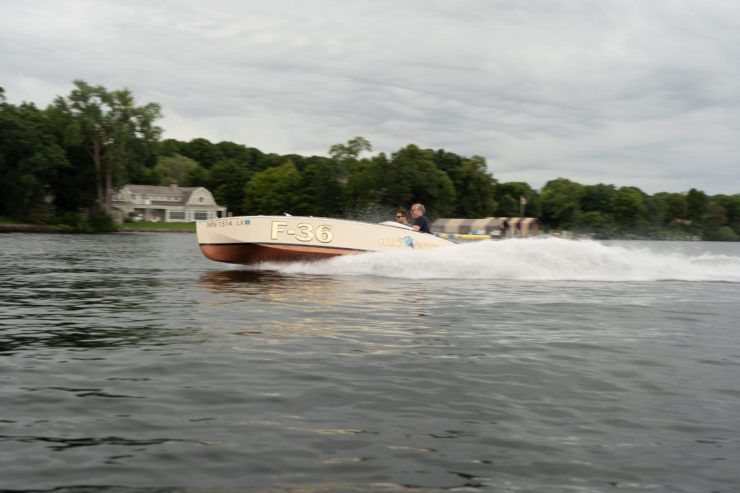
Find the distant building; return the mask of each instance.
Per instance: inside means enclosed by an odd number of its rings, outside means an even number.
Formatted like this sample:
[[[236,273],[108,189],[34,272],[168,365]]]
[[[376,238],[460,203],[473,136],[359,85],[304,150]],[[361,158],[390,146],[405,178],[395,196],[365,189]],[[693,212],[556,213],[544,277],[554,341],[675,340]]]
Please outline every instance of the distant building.
[[[202,187],[179,187],[175,184],[168,186],[136,185],[129,183],[113,193],[113,199],[114,217],[120,222],[127,218],[143,221],[168,222],[186,222],[225,217],[227,212],[226,208],[217,204],[211,192]]]
[[[540,234],[540,226],[537,218],[527,217],[490,217],[486,218],[473,219],[451,218],[442,218],[438,219],[432,223],[432,232],[459,235],[488,235],[496,237],[523,237],[532,236]]]

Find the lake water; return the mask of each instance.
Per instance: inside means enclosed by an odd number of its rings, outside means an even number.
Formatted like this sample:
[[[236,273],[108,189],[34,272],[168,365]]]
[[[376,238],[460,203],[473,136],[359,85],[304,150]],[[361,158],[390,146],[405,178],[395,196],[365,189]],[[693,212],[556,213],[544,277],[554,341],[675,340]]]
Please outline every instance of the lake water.
[[[322,263],[247,268],[211,262],[200,254],[193,234],[122,233],[110,235],[0,234],[0,491],[109,492],[472,492],[740,492],[740,243],[598,242],[549,239],[486,241],[432,251],[403,251],[340,258]]]

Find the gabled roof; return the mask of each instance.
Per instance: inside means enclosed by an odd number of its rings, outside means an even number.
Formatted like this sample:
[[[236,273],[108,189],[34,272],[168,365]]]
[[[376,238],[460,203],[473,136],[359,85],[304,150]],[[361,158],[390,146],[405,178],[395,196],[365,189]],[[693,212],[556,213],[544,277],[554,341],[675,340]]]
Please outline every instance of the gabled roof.
[[[163,195],[178,196],[180,200],[177,202],[182,205],[187,203],[192,193],[200,187],[179,187],[176,185],[166,186],[144,185],[129,184],[125,186],[132,194],[155,195]],[[152,204],[159,205],[172,205],[174,202],[153,201]]]

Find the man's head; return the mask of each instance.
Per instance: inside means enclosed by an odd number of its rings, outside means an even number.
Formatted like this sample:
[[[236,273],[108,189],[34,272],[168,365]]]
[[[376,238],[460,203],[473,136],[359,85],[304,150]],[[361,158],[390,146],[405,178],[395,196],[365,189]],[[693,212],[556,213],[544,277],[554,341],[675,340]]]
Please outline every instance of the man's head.
[[[418,203],[411,205],[411,213],[413,218],[417,218],[425,214],[425,209],[423,205],[419,203]]]

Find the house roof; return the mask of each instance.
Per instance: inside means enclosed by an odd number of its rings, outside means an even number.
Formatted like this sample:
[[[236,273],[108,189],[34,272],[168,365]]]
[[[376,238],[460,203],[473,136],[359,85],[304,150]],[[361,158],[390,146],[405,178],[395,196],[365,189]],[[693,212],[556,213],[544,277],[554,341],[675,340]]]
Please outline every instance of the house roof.
[[[187,203],[192,193],[200,187],[180,187],[176,185],[164,186],[130,184],[126,186],[131,193],[135,194],[158,195],[180,196],[179,204],[183,204]],[[152,205],[172,205],[174,202],[152,201]]]

